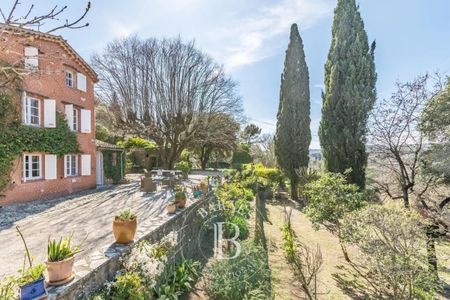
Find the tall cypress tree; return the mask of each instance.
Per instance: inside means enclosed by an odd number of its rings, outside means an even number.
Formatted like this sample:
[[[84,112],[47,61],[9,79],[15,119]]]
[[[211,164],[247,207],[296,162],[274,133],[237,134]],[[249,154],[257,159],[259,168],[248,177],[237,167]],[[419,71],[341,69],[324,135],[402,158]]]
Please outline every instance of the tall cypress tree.
[[[351,168],[351,172],[347,175],[350,182],[355,183],[364,189],[365,183],[365,171],[367,163],[367,156],[365,146],[366,140],[367,122],[370,111],[373,107],[376,97],[376,76],[374,58],[375,42],[369,47],[367,34],[355,0],[338,0],[335,12],[332,33],[332,41],[325,67],[325,90],[323,94],[322,119],[320,124],[319,135],[326,169],[331,172],[345,173],[346,170]]]
[[[275,140],[275,151],[278,164],[291,182],[292,199],[298,200],[298,193],[297,188],[299,179],[296,170],[302,167],[307,167],[309,162],[309,146],[311,141],[310,122],[310,102],[309,79],[308,68],[306,64],[302,40],[298,31],[297,24],[291,25],[290,40],[286,54],[284,65],[284,69],[281,79],[280,97],[279,108],[277,116],[277,124]]]

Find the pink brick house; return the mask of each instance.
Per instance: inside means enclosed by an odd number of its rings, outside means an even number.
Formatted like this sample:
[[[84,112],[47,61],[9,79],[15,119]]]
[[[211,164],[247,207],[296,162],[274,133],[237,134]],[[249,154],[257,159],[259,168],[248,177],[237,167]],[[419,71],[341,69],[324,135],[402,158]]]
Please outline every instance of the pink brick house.
[[[61,37],[30,30],[13,27],[7,27],[1,36],[0,45],[0,59],[14,65],[21,64],[23,68],[29,70],[23,77],[22,104],[22,121],[24,125],[29,126],[52,128],[56,127],[56,113],[59,112],[65,116],[69,127],[76,135],[81,153],[75,154],[67,154],[63,158],[51,153],[24,153],[16,160],[12,175],[12,185],[3,193],[6,197],[0,198],[0,205],[40,199],[74,192],[96,187],[96,159],[94,101],[94,84],[98,81],[96,73],[70,45]]]

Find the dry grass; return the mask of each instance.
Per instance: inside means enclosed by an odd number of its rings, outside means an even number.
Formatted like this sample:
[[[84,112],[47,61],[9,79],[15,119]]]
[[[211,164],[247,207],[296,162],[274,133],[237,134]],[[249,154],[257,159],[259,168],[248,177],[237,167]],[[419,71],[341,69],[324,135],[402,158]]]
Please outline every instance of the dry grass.
[[[350,299],[337,287],[332,275],[339,270],[335,267],[345,262],[337,238],[328,231],[324,229],[315,230],[306,216],[296,209],[293,209],[291,221],[293,230],[295,231],[298,238],[307,245],[313,247],[317,244],[320,246],[324,263],[321,270],[318,275],[318,291],[320,292],[319,299]],[[266,227],[266,235],[274,238],[271,241],[274,251],[269,251],[269,259],[271,263],[271,267],[274,277],[274,287],[275,299],[299,299],[302,295],[298,282],[295,281],[292,271],[285,261],[280,228],[283,224],[284,220],[284,205],[275,205],[267,203],[267,208],[270,220],[272,225]]]

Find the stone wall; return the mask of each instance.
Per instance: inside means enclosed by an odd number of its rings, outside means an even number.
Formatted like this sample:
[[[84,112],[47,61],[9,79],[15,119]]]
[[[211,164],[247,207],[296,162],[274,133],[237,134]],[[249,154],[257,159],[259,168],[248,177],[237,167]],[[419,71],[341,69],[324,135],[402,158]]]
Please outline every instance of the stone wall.
[[[117,272],[121,267],[121,258],[125,257],[131,250],[135,246],[141,241],[146,240],[152,243],[156,243],[173,231],[178,232],[178,239],[177,254],[187,258],[194,258],[198,257],[196,238],[196,234],[200,229],[204,220],[199,216],[198,211],[200,208],[205,207],[210,198],[210,196],[195,202],[183,210],[179,211],[171,218],[130,245],[123,246],[119,245],[114,246],[105,254],[110,257],[106,261],[84,276],[68,285],[59,287],[53,287],[49,289],[49,299],[68,300],[73,300],[90,299],[95,292],[99,290],[105,282],[113,280]]]

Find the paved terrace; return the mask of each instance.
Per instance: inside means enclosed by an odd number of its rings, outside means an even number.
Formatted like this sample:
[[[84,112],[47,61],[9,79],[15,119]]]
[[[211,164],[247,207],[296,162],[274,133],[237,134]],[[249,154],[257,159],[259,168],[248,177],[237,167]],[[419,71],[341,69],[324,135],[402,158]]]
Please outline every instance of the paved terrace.
[[[112,222],[116,213],[124,208],[130,208],[137,214],[138,226],[136,237],[138,239],[170,218],[166,212],[166,205],[172,195],[170,190],[164,189],[152,194],[141,192],[137,176],[132,176],[132,183],[114,186],[98,190],[94,190],[52,200],[47,200],[24,204],[20,204],[4,207],[0,211],[0,244],[2,248],[0,252],[0,277],[16,273],[17,269],[21,267],[24,257],[24,248],[14,226],[19,225],[24,235],[31,253],[35,258],[36,263],[42,262],[46,259],[47,241],[49,237],[56,238],[73,234],[73,243],[83,242],[83,252],[77,255],[75,263],[76,278],[82,277],[104,262],[114,249],[111,247],[115,241],[112,231]],[[204,176],[200,174],[190,176],[188,183],[198,183]]]

